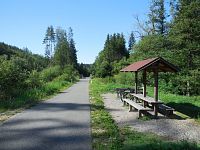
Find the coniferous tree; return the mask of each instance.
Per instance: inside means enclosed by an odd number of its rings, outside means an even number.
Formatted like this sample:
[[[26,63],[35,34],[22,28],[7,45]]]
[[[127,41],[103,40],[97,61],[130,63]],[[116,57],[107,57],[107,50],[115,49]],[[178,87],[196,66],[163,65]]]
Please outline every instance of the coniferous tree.
[[[69,50],[70,50],[69,53],[69,63],[75,67],[76,68],[78,63],[77,62],[77,53],[76,55],[77,51],[75,45],[75,43],[73,37],[73,31],[71,27],[69,29],[68,36]]]
[[[152,0],[151,2],[150,9],[150,13],[148,15],[149,19],[148,24],[150,24],[151,32],[153,34],[160,34],[162,35],[166,33],[167,26],[166,25],[166,17],[164,4],[164,0]]]
[[[176,16],[179,10],[179,0],[170,0],[170,14],[172,18],[173,21]]]
[[[95,61],[94,66],[96,66],[92,68],[95,68],[93,72],[93,74],[99,77],[104,77],[113,75],[114,64],[118,63],[123,57],[128,58],[129,56],[129,54],[126,48],[125,44],[126,42],[123,34],[115,33],[113,35],[109,35],[108,33],[104,46],[104,48],[99,54]]]
[[[56,35],[57,43],[55,49],[54,60],[56,64],[60,65],[61,68],[64,68],[67,64],[71,64],[69,62],[69,44],[67,39],[67,35],[65,30],[61,28],[57,28],[59,29],[56,29]]]
[[[45,37],[43,41],[43,44],[45,44],[45,56],[49,59],[51,59],[52,58],[55,45],[55,34],[53,26],[49,26],[46,31]]]
[[[128,51],[131,52],[131,50],[132,50],[134,45],[135,45],[136,40],[135,39],[134,33],[132,32],[131,32],[128,43]]]
[[[180,79],[182,83],[181,82],[183,88],[185,84],[185,90],[187,94],[187,95],[200,93],[196,91],[200,91],[199,86],[200,88],[200,86],[197,81],[196,77],[198,77],[198,71],[200,64],[200,42],[199,44],[200,38],[200,6],[200,1],[198,0],[180,0],[180,9],[177,14],[177,16],[174,21],[169,35],[169,38],[172,43],[171,44],[171,48],[173,52],[174,56],[177,56],[176,59],[177,64],[182,68],[182,78]]]

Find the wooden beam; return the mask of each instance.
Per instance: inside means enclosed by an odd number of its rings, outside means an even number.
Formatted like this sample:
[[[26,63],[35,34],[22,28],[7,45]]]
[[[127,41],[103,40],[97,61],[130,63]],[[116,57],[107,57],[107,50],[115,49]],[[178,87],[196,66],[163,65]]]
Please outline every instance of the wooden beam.
[[[138,91],[138,72],[136,70],[135,75],[135,92],[137,95]]]
[[[158,101],[158,69],[154,69],[154,97],[155,101]],[[154,110],[155,118],[157,118],[158,114],[158,105],[155,104],[154,106]]]
[[[154,97],[155,101],[158,101],[158,70],[156,69],[154,69]]]
[[[143,96],[146,97],[146,68],[143,72],[143,87],[144,85],[143,90]]]

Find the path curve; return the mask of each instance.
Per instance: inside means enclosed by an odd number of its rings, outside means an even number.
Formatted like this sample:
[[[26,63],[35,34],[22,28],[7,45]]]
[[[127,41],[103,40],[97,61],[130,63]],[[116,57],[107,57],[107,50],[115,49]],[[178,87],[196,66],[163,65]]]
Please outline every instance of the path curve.
[[[71,87],[56,96],[29,109],[12,117],[7,121],[0,126],[0,150],[45,150],[49,149],[54,150],[80,150],[91,150],[91,140],[90,117],[89,90],[89,79],[82,79]]]

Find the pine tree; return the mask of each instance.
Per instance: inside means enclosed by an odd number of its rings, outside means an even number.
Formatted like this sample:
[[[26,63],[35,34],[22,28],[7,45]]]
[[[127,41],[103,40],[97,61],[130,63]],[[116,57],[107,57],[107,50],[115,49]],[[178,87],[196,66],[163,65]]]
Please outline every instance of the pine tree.
[[[57,43],[55,49],[54,60],[56,64],[60,65],[61,68],[63,68],[67,65],[70,64],[69,59],[69,43],[68,43],[66,31],[61,28],[57,28],[59,29],[56,29],[56,35]]]
[[[162,35],[166,33],[166,17],[164,4],[164,0],[152,0],[151,2],[150,9],[150,13],[148,15],[149,19],[148,23],[150,24],[151,28],[151,33],[154,34],[160,34]]]
[[[53,26],[49,26],[46,31],[45,37],[43,41],[43,44],[45,44],[45,56],[49,59],[51,59],[52,58],[55,45],[55,34]]]
[[[170,14],[172,18],[172,20],[174,20],[179,10],[179,0],[170,0]]]
[[[135,38],[134,34],[135,33],[131,32],[128,43],[128,50],[130,54],[131,50],[133,50],[133,46],[134,46],[136,41]]]
[[[185,83],[186,90],[187,95],[190,95],[194,91],[200,87],[200,84],[196,84],[199,82],[195,82],[195,79],[197,75],[194,75],[194,72],[198,72],[197,70],[199,69],[200,63],[200,42],[199,44],[200,38],[200,6],[200,1],[198,0],[180,0],[180,10],[178,11],[177,16],[174,21],[169,36],[170,41],[172,42],[171,44],[171,48],[173,52],[174,56],[176,56],[176,62],[182,69],[182,76],[185,76],[181,79],[182,81],[182,86],[183,88]],[[194,93],[196,94],[200,93],[199,91],[198,93]]]
[[[95,68],[94,71],[95,72],[94,74],[99,77],[104,77],[113,75],[114,71],[113,73],[114,64],[119,62],[123,57],[128,58],[129,56],[129,54],[126,48],[125,44],[126,42],[123,34],[115,33],[113,35],[109,35],[108,33],[104,46],[104,49],[100,52],[94,64],[95,64],[93,68]]]
[[[77,53],[76,55],[77,51],[75,45],[75,43],[73,37],[73,31],[71,27],[69,29],[68,36],[69,50],[70,50],[69,53],[69,63],[75,67],[76,69],[78,64],[77,61]]]

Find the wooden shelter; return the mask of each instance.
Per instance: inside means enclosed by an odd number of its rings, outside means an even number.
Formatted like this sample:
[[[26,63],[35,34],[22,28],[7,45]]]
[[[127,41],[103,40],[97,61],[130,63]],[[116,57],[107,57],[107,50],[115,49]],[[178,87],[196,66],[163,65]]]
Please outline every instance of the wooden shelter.
[[[126,67],[119,71],[124,72],[135,72],[135,94],[139,93],[138,92],[138,73],[139,71],[143,71],[143,84],[144,88],[143,92],[143,96],[146,97],[146,73],[149,72],[153,72],[154,74],[154,99],[157,103],[158,99],[158,72],[178,72],[179,70],[179,68],[167,61],[160,57],[155,58],[147,59],[145,60],[136,62]],[[154,105],[154,111],[156,118],[157,116],[158,110],[157,105]]]

